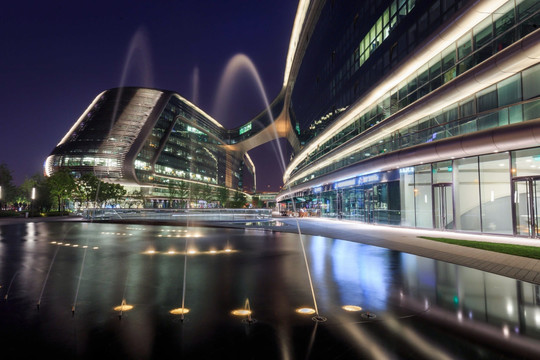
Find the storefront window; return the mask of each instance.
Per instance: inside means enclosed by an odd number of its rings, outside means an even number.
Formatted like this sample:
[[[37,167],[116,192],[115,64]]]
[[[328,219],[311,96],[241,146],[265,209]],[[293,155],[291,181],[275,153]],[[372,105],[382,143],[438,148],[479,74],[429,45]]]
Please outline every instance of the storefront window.
[[[455,172],[455,198],[456,230],[477,231],[481,231],[480,216],[480,198],[479,193],[480,189],[479,182],[478,161],[477,157],[454,160]]]
[[[415,227],[415,194],[414,171],[414,167],[404,168],[400,169],[400,189],[401,211],[401,225],[404,226]]]
[[[416,203],[416,226],[422,228],[433,228],[432,213],[432,203],[431,180],[431,165],[420,165],[415,167],[415,188],[414,188]]]
[[[490,233],[513,234],[512,218],[509,214],[511,209],[511,197],[510,174],[508,153],[479,156],[481,197],[482,207],[482,231]]]
[[[522,177],[526,176],[535,177],[540,177],[540,149],[536,148],[526,150],[514,151],[512,154],[512,173],[514,177]]]

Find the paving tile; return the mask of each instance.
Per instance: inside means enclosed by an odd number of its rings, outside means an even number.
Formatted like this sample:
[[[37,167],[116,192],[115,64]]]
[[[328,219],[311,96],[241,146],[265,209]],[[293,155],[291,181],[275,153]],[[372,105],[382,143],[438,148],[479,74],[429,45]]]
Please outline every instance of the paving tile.
[[[538,272],[535,272],[531,271],[522,279],[525,281],[529,282],[533,282],[536,276],[540,275]]]

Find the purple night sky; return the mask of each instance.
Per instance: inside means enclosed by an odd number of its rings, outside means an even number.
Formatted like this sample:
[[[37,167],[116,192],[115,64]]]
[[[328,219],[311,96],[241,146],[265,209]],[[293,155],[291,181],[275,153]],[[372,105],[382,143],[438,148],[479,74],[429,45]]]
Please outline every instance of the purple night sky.
[[[164,0],[64,1],[10,1],[3,4],[0,14],[0,163],[6,163],[12,171],[15,184],[19,186],[26,177],[41,172],[44,160],[94,98],[103,90],[120,86],[123,72],[126,67],[125,86],[143,86],[176,91],[214,117],[229,129],[244,123],[264,109],[264,104],[257,91],[255,82],[243,75],[232,89],[227,114],[220,115],[212,112],[220,79],[228,61],[239,52],[247,55],[258,69],[270,102],[281,89],[289,41],[298,2],[289,0],[234,0],[220,1],[200,0],[184,1]],[[282,172],[271,144],[267,144],[249,152],[257,167],[258,191],[279,190]],[[127,68],[125,64],[131,43],[138,45]],[[198,86],[193,87],[194,74],[198,71]]]

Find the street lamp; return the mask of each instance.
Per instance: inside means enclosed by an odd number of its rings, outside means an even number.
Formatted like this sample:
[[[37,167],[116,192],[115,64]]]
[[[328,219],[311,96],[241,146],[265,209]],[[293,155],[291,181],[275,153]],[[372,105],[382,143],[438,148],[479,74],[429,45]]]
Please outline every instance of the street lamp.
[[[36,193],[36,188],[34,187],[32,188],[31,197],[31,201],[30,212],[34,211],[33,210],[33,203],[35,199]]]

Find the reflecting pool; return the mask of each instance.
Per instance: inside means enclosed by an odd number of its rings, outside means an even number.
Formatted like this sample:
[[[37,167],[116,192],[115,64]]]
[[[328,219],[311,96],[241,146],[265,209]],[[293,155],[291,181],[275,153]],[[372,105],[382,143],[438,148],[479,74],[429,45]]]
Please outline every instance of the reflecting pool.
[[[30,222],[0,226],[0,353],[2,358],[27,358],[48,355],[64,358],[94,358],[101,356],[126,358],[261,359],[413,359],[454,358],[491,359],[540,358],[540,286],[460,266],[363,244],[314,236],[303,236],[319,312],[327,321],[313,321],[314,305],[298,235],[252,229],[229,229],[71,222]]]

